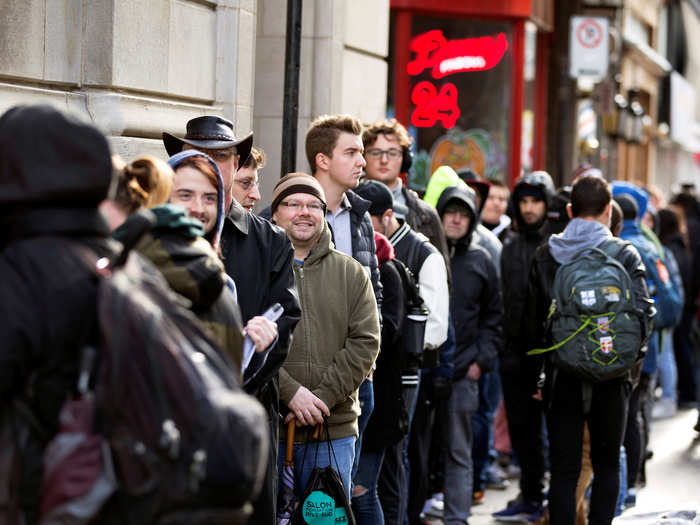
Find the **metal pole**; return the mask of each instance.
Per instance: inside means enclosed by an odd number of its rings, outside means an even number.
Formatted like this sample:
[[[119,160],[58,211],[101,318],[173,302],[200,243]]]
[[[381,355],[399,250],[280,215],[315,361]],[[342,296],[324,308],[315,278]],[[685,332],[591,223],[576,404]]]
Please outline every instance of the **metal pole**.
[[[281,177],[288,173],[296,171],[297,132],[299,103],[299,81],[302,7],[302,0],[287,0],[287,16],[285,60],[284,95],[281,164]]]

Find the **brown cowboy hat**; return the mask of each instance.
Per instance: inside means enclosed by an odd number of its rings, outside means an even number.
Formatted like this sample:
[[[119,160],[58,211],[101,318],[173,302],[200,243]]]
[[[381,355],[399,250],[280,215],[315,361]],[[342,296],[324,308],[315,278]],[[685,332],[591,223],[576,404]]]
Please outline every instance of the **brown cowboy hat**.
[[[177,137],[169,133],[163,132],[162,136],[164,145],[167,152],[171,156],[181,151],[185,143],[197,148],[212,149],[224,149],[235,145],[239,159],[239,166],[243,165],[249,156],[253,142],[253,132],[240,140],[234,135],[232,122],[219,116],[207,116],[195,117],[188,121],[186,127],[186,134],[184,138]]]

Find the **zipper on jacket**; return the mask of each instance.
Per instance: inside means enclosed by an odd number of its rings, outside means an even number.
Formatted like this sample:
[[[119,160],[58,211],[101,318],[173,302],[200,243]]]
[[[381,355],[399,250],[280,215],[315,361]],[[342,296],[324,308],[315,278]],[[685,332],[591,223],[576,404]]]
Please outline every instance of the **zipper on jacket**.
[[[310,352],[308,346],[310,341],[309,332],[309,324],[307,314],[307,308],[304,308],[303,305],[306,301],[304,282],[304,267],[300,265],[298,268],[299,282],[297,287],[300,297],[300,302],[302,306],[302,317],[304,321],[304,339],[306,348],[305,349],[306,353],[305,357],[306,373],[307,379],[311,374]]]

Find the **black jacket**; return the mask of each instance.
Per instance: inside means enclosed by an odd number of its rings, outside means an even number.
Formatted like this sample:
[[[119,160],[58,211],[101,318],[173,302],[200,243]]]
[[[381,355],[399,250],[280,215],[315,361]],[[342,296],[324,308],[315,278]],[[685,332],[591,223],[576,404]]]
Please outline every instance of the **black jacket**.
[[[278,322],[278,339],[274,348],[269,352],[266,363],[248,383],[245,390],[252,395],[256,395],[266,408],[276,429],[279,405],[278,371],[288,355],[292,333],[301,316],[301,312],[293,272],[293,248],[285,232],[264,219],[249,213],[234,201],[225,220],[221,241],[221,247],[226,271],[236,284],[238,299],[244,324],[251,318],[262,314],[274,303],[279,302],[285,310]]]
[[[450,311],[456,339],[456,348],[454,358],[454,380],[460,379],[466,376],[467,370],[472,363],[476,362],[484,373],[493,369],[501,342],[502,303],[498,277],[495,266],[488,252],[471,240],[477,221],[476,196],[473,190],[460,187],[450,187],[443,192],[437,204],[437,210],[441,217],[449,201],[459,200],[470,209],[473,215],[467,234],[457,241],[449,240],[453,284],[450,302]]]
[[[382,309],[381,345],[374,375],[374,409],[363,435],[363,450],[380,451],[401,439],[408,430],[408,416],[405,412],[402,395],[402,378],[403,350],[401,344],[401,336],[405,312],[405,295],[400,275],[393,259],[384,262],[379,269],[383,290],[384,303]]]
[[[0,118],[0,413],[11,399],[22,396],[50,438],[58,428],[58,413],[64,401],[76,388],[81,346],[91,335],[97,324],[96,307],[97,281],[92,264],[99,256],[111,256],[119,245],[109,239],[109,228],[97,210],[97,205],[106,197],[111,178],[111,162],[107,141],[95,128],[67,117],[47,106],[24,106],[11,109]],[[22,450],[19,496],[21,507],[29,524],[36,522],[44,441],[34,433]],[[8,479],[0,479],[1,486],[7,486]],[[2,449],[10,449],[5,442]]]
[[[501,370],[507,373],[518,372],[522,362],[524,351],[521,329],[522,324],[532,322],[531,313],[526,311],[525,306],[530,266],[535,249],[548,239],[546,216],[539,224],[529,227],[521,216],[518,203],[525,186],[535,187],[544,197],[548,206],[551,201],[554,189],[551,179],[542,176],[542,171],[535,174],[528,174],[519,181],[512,192],[511,201],[514,216],[519,232],[510,232],[504,241],[501,257],[501,274],[504,310],[503,321],[504,343],[499,357]]]
[[[378,307],[381,309],[382,301],[382,287],[376,255],[376,246],[374,240],[374,231],[368,211],[370,206],[370,202],[362,198],[350,190],[345,192],[351,206],[350,213],[351,231],[352,251],[352,255],[365,269],[370,277]]]
[[[526,305],[529,321],[523,325],[521,337],[525,342],[525,351],[545,345],[549,346],[548,336],[545,330],[545,324],[553,294],[553,283],[556,272],[560,265],[551,255],[549,244],[544,244],[536,250],[530,272]],[[654,308],[647,289],[645,268],[637,249],[628,244],[617,256],[617,260],[624,266],[632,281],[635,305],[646,317],[647,321],[639,324],[642,335],[642,345],[640,349],[640,362],[643,357],[647,339],[650,333],[650,321],[654,314]],[[523,357],[529,361],[525,372],[531,374],[533,393],[536,389],[543,358],[544,358],[547,381],[545,393],[551,390],[552,366],[548,357]],[[615,238],[610,242],[615,242],[622,248],[624,242]],[[632,370],[622,380],[632,380]]]

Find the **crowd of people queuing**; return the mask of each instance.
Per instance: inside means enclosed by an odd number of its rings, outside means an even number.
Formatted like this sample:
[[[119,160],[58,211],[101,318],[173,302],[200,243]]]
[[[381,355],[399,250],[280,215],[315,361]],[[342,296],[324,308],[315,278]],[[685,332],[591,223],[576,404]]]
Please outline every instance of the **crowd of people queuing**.
[[[511,190],[502,180],[484,180],[472,171],[443,166],[434,172],[422,197],[409,188],[402,176],[411,169],[411,138],[394,118],[364,126],[350,115],[322,116],[311,123],[305,142],[309,172],[290,173],[276,182],[270,203],[260,203],[259,177],[267,158],[252,136],[235,137],[233,122],[213,115],[187,121],[185,137],[162,133],[167,161],[146,155],[127,162],[111,155],[106,140],[97,130],[47,106],[17,106],[0,117],[0,386],[3,398],[0,449],[19,449],[19,454],[0,453],[0,505],[0,522],[15,523],[44,523],[44,448],[65,423],[62,407],[76,392],[81,366],[79,348],[92,335],[98,314],[94,264],[128,249],[162,273],[165,285],[179,296],[235,374],[242,389],[265,409],[269,445],[260,451],[265,469],[239,520],[257,524],[279,523],[285,459],[292,455],[294,489],[300,497],[317,466],[335,468],[358,525],[419,524],[438,517],[447,525],[465,524],[486,490],[500,490],[519,477],[519,496],[492,517],[501,522],[607,525],[623,508],[634,505],[637,489],[645,484],[651,420],[700,402],[700,360],[697,326],[700,283],[700,204],[691,186],[666,199],[658,190],[623,182],[608,183],[599,170],[587,165],[574,172],[570,186],[557,189],[545,171],[524,174]],[[562,350],[591,321],[598,356],[632,356],[614,377],[587,379],[567,368]],[[604,300],[611,311],[624,302],[628,333],[611,314],[593,316],[561,342],[554,334],[569,300],[591,307]],[[586,253],[613,268],[626,284],[560,292],[564,278],[595,279],[600,275],[577,264]],[[6,432],[9,408],[18,398],[44,432]],[[75,500],[82,478],[76,474],[62,501]],[[86,245],[94,257],[85,259],[73,247]],[[277,303],[281,316],[265,315]],[[144,212],[152,223],[143,231]]]

